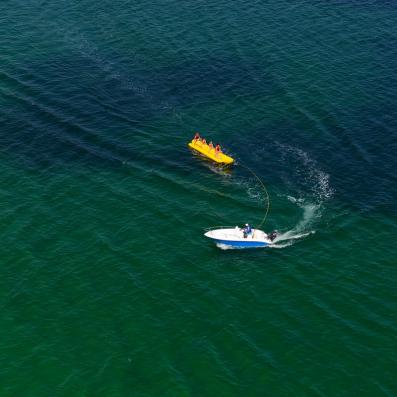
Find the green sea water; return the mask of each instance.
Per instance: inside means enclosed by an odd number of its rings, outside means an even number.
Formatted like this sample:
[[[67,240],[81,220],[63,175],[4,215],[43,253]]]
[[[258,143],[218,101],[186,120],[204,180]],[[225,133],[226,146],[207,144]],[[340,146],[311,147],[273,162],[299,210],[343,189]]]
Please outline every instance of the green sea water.
[[[0,245],[0,397],[199,396],[397,396],[396,213],[397,49],[397,8],[393,1],[295,0],[237,1],[75,1],[3,0],[0,4]],[[267,231],[278,229],[281,236],[273,247],[256,250],[220,250],[203,236],[204,228],[220,225],[259,224],[265,214],[266,196],[246,165],[265,183],[270,195],[270,211],[263,228]],[[218,143],[237,160],[229,172],[220,170],[191,153],[186,145],[196,131]]]

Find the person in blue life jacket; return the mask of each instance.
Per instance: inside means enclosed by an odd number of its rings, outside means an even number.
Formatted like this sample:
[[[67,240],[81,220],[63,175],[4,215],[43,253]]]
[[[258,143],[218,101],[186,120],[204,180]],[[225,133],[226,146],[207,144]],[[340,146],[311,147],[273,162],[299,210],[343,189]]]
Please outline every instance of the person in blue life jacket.
[[[246,237],[252,233],[252,229],[250,225],[247,223],[246,223],[244,228],[243,229],[243,234],[244,238],[248,238]]]

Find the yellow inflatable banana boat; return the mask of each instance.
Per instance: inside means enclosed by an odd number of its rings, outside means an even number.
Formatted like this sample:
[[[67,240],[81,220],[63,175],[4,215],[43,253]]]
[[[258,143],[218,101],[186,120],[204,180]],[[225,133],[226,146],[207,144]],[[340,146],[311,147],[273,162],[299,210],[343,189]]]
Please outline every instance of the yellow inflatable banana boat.
[[[213,161],[219,164],[230,165],[234,162],[234,159],[228,156],[221,151],[217,151],[215,147],[211,147],[200,139],[194,139],[187,145],[192,149],[198,152]]]

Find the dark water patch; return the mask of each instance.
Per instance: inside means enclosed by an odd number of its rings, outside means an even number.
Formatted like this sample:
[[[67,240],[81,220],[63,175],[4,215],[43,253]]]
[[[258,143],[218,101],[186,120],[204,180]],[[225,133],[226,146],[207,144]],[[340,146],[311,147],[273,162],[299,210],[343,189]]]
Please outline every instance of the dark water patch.
[[[59,164],[66,165],[75,162],[82,164],[89,165],[89,163],[97,164],[100,162],[107,162],[122,161],[122,159],[113,153],[106,150],[104,141],[98,147],[98,142],[89,142],[88,134],[84,133],[84,129],[75,124],[66,123],[56,119],[52,116],[46,115],[46,120],[43,120],[42,115],[38,121],[34,112],[24,110],[24,116],[25,120],[11,117],[8,119],[7,126],[12,126],[18,128],[16,133],[9,130],[2,136],[1,140],[5,150],[12,157],[16,158],[28,167],[38,167],[44,169],[54,164]]]
[[[10,116],[9,131],[2,130],[4,146],[14,150],[20,149],[18,156],[25,157],[30,164],[39,163],[46,167],[52,161],[87,161],[91,155],[97,165],[99,158],[111,161],[126,161],[135,157],[143,146],[151,145],[153,140],[149,131],[153,120],[158,120],[172,112],[181,112],[186,107],[233,96],[257,96],[270,95],[275,88],[269,77],[264,78],[264,69],[259,65],[249,65],[232,60],[211,59],[204,62],[192,62],[179,64],[172,68],[161,69],[150,73],[130,71],[128,79],[126,72],[116,72],[119,68],[117,60],[112,60],[112,67],[106,64],[104,69],[96,62],[87,61],[83,58],[60,59],[56,58],[46,63],[34,62],[12,72],[3,71],[4,84],[3,89],[9,103],[14,102],[16,107],[2,110]],[[23,114],[23,120],[34,129],[23,127],[14,132],[12,126],[17,114]],[[112,136],[108,135],[104,130],[112,130]],[[64,143],[52,142],[55,138]],[[27,150],[27,141],[31,146]]]
[[[98,158],[110,162],[132,159],[139,148],[136,139],[133,145],[125,134],[133,132],[136,125],[143,124],[145,120],[155,117],[148,101],[138,95],[133,98],[120,95],[119,88],[107,83],[100,85],[95,89],[91,88],[90,78],[91,68],[85,66],[84,62],[62,62],[58,60],[57,64],[37,64],[29,67],[30,75],[26,83],[23,75],[16,77],[3,72],[3,95],[7,100],[7,106],[2,109],[3,118],[7,121],[1,132],[3,145],[12,155],[24,157],[28,163],[46,167],[52,162],[68,162],[72,161],[85,162],[91,157],[98,165]],[[110,86],[117,92],[117,97],[104,94]],[[46,76],[45,88],[39,84],[40,76]],[[105,129],[114,131],[111,135],[106,134]],[[88,93],[81,87],[85,85],[89,89]],[[127,115],[123,115],[123,104],[126,111]],[[108,117],[112,113],[116,113],[116,117]],[[135,130],[140,136],[141,130]],[[112,111],[104,113],[107,108]],[[65,85],[65,81],[73,83]],[[79,75],[78,79],[73,77]]]
[[[397,126],[395,120],[388,117],[390,109],[378,106],[369,108],[360,108],[351,113],[348,119],[340,118],[338,122],[334,122],[330,119],[325,120],[328,129],[332,131],[335,138],[334,147],[324,159],[328,166],[334,170],[336,184],[347,200],[354,203],[360,207],[369,210],[378,206],[387,206],[395,212],[396,206],[390,198],[396,194],[395,185],[395,177],[393,171],[397,165],[397,160],[393,153],[396,149],[395,130]],[[352,189],[346,190],[346,181],[350,181]],[[342,124],[343,128],[337,127]]]
[[[156,93],[164,102],[168,102],[180,108],[189,107],[209,102],[218,102],[226,98],[245,96],[249,97],[270,96],[278,89],[273,80],[266,66],[260,63],[250,63],[247,59],[243,60],[239,58],[215,58],[210,56],[206,59],[196,59],[179,63],[170,68],[156,70],[153,77],[147,79],[154,85],[149,85],[150,89]]]
[[[345,6],[347,9],[351,7],[358,8],[366,11],[367,10],[373,8],[377,10],[384,8],[395,8],[395,2],[392,0],[383,0],[379,1],[375,0],[333,0],[329,1],[316,1],[315,4],[328,7],[339,6]]]
[[[388,208],[394,212],[396,208],[392,198],[395,194],[396,178],[393,171],[397,166],[396,158],[394,154],[396,150],[395,133],[397,127],[394,118],[390,116],[392,109],[376,107],[372,108],[357,108],[338,116],[331,112],[321,120],[322,128],[319,132],[301,128],[294,124],[283,122],[282,124],[258,128],[243,136],[238,136],[232,146],[233,151],[239,151],[240,156],[246,163],[255,162],[257,172],[270,182],[277,180],[290,188],[299,195],[299,191],[321,196],[328,196],[327,189],[335,190],[340,198],[357,208],[369,210],[377,207]]]

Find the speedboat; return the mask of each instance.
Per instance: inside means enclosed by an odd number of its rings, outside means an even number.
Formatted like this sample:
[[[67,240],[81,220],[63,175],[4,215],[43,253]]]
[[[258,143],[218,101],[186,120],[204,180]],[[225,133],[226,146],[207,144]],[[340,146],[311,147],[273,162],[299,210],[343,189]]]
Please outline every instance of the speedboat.
[[[206,231],[205,236],[211,239],[215,242],[218,247],[245,248],[260,248],[265,247],[272,244],[273,241],[277,236],[276,232],[273,232],[268,235],[264,231],[257,229],[252,229],[251,233],[247,234],[240,228],[237,226],[233,228],[227,227],[223,227],[216,229],[211,229]]]

